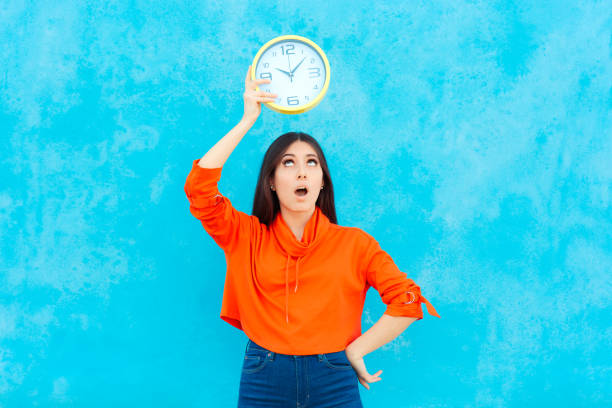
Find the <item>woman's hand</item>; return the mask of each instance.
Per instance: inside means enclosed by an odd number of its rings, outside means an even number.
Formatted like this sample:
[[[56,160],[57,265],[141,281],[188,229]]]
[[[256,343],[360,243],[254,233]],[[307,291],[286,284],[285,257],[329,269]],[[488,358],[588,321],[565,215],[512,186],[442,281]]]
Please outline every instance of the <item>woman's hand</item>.
[[[373,383],[381,380],[381,378],[379,377],[383,370],[380,370],[373,375],[369,374],[366,368],[363,356],[353,353],[347,348],[345,352],[350,363],[358,376],[359,381],[366,389],[370,389],[369,383]]]
[[[272,82],[268,79],[250,80],[251,70],[251,66],[249,66],[245,80],[245,90],[243,95],[244,103],[244,113],[243,118],[254,123],[261,112],[261,102],[273,102],[277,96],[277,94],[268,93],[263,91],[256,91],[257,86],[266,83]]]

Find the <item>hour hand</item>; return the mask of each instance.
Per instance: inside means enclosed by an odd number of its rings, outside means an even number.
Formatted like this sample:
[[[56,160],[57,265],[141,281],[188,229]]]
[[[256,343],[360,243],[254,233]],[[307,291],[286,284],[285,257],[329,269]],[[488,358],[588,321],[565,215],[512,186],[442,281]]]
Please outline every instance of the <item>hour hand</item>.
[[[274,68],[281,72],[285,74],[290,77],[291,77],[292,73],[288,72],[278,68]]]

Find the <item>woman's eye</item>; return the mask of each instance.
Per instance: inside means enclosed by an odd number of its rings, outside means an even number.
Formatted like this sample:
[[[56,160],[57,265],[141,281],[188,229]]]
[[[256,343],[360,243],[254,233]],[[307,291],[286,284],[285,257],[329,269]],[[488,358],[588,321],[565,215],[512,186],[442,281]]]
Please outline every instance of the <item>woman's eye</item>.
[[[288,159],[284,161],[283,160],[282,164],[285,165],[290,162],[293,163],[293,160],[292,159]],[[315,166],[316,166],[318,162],[314,159],[310,159],[308,162],[308,163],[313,162]]]

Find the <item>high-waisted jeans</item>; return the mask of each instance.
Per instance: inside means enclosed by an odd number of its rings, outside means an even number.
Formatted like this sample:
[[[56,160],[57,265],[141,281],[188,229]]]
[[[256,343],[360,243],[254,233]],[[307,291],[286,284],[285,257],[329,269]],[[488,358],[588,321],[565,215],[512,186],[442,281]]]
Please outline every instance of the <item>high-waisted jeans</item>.
[[[362,408],[358,385],[358,378],[344,351],[323,354],[303,355],[291,355],[276,353],[258,345],[249,339],[246,346],[241,375],[238,408],[257,407],[330,408]]]

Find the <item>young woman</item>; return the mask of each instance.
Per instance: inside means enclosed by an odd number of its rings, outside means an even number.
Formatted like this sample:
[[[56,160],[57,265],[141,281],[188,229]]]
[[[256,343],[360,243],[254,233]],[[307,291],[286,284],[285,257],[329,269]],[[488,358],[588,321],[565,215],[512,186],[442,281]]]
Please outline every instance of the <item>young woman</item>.
[[[223,166],[231,153],[259,116],[262,102],[273,101],[276,95],[254,90],[257,86],[270,80],[250,80],[250,66],[245,81],[243,119],[199,160],[195,159],[185,185],[191,212],[225,253],[227,268],[220,318],[246,333],[248,339],[245,349],[239,391],[238,407],[362,407],[357,382],[369,390],[369,383],[380,381],[381,370],[372,375],[368,373],[362,357],[394,339],[413,322],[424,317],[420,304],[424,301],[430,314],[440,317],[430,303],[420,294],[420,288],[399,269],[374,238],[359,228],[337,225],[332,181],[323,152],[315,139],[304,133],[289,132],[278,137],[267,150],[259,174],[254,200],[252,215],[236,210],[217,188]],[[371,287],[378,291],[387,308],[381,318],[365,333],[361,334],[361,317],[367,290]]]

